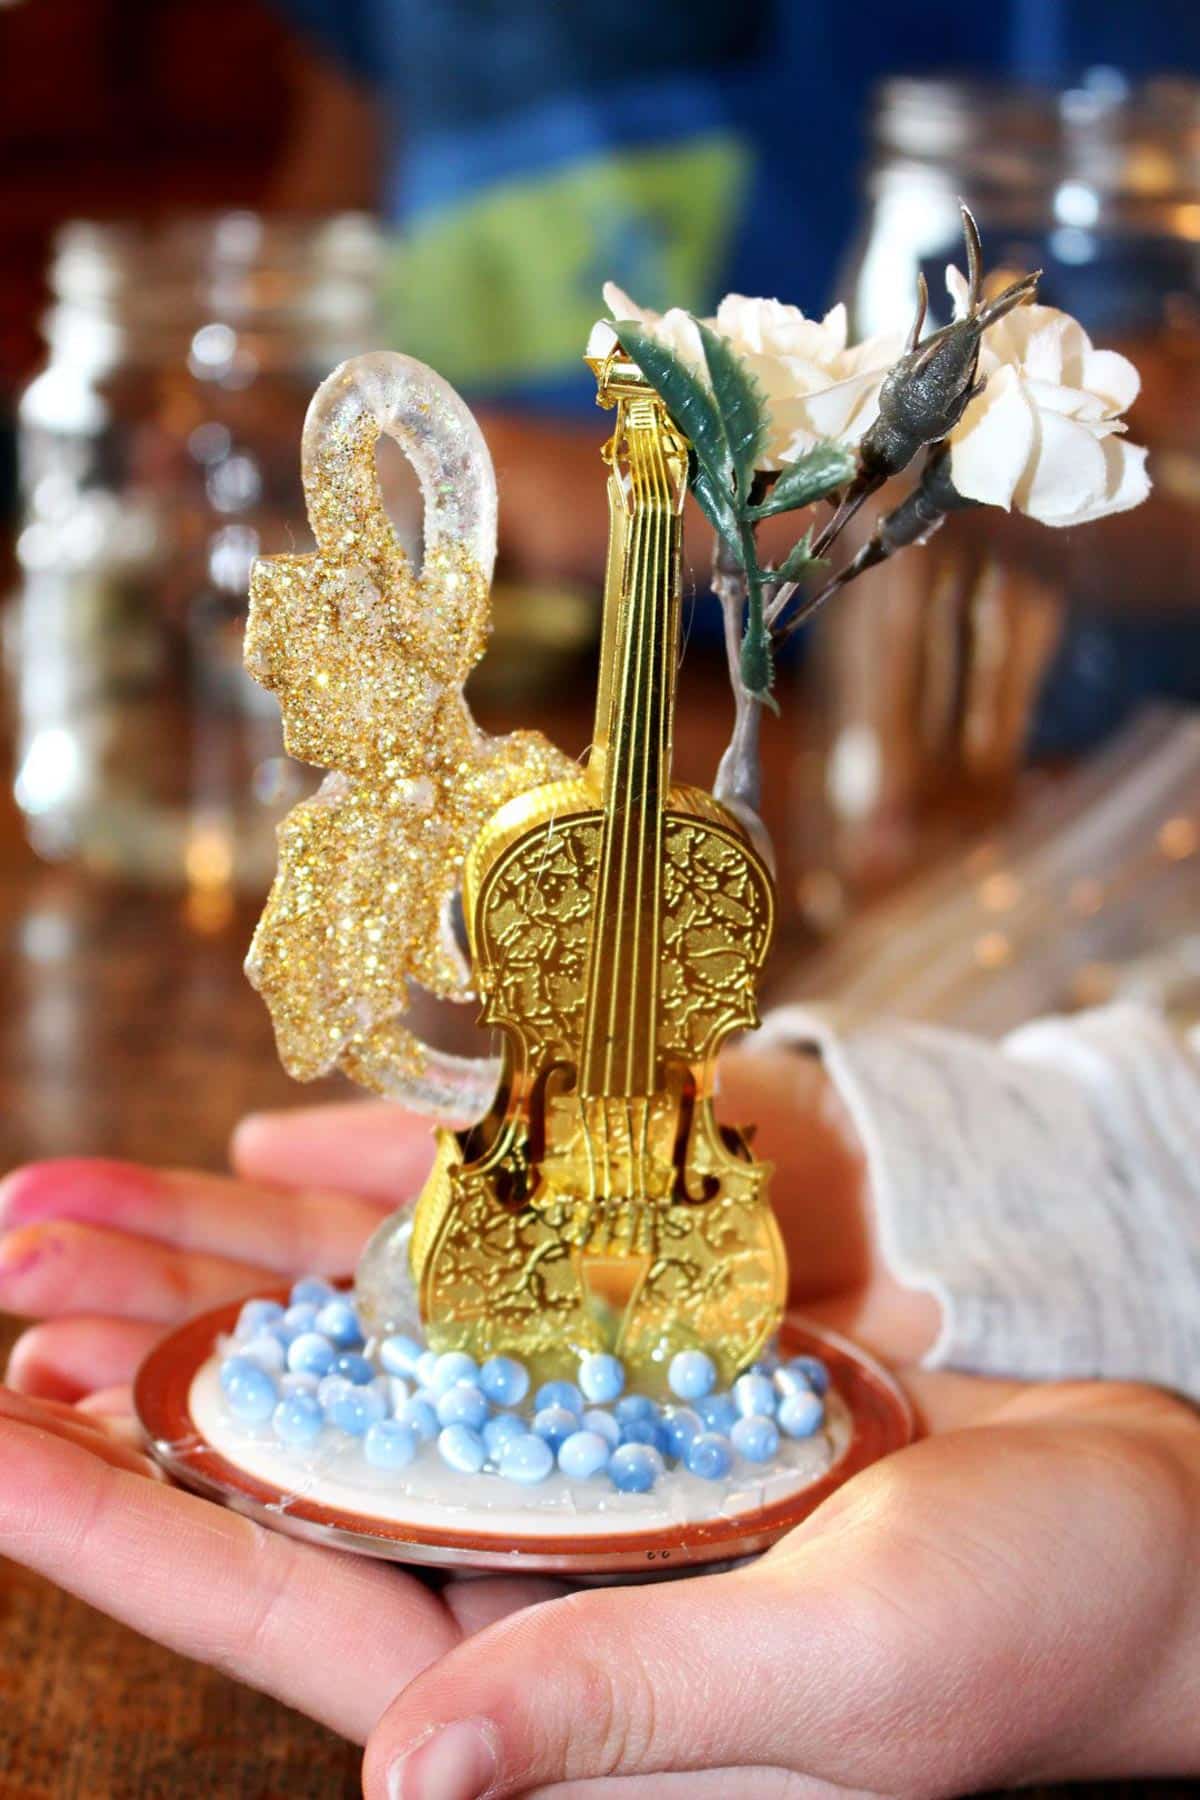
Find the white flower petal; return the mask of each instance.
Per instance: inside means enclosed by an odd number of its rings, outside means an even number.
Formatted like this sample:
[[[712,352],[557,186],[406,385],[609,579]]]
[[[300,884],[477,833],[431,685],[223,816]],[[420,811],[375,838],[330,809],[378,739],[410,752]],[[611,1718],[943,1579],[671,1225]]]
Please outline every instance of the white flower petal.
[[[1134,364],[1125,357],[1114,351],[1089,349],[1083,358],[1082,385],[1091,392],[1103,398],[1111,412],[1117,414],[1125,412],[1137,398],[1141,384],[1140,375]]]
[[[867,371],[885,372],[903,353],[905,339],[902,333],[881,333],[864,340],[858,344],[848,346],[839,360],[840,371],[844,376]]]
[[[868,371],[804,396],[802,400],[802,415],[805,427],[814,437],[842,441],[857,433],[855,429],[860,412],[869,397],[877,396],[881,381],[879,373]]]
[[[945,278],[947,291],[953,304],[955,320],[963,318],[967,315],[969,299],[969,284],[965,275],[955,265],[947,265]]]
[[[1107,491],[1108,467],[1104,445],[1085,424],[1077,422],[1053,411],[1037,413],[1038,432],[1035,447],[1013,497],[1020,511],[1047,524],[1069,524],[1091,515]]]
[[[1054,525],[1080,524],[1134,508],[1145,500],[1151,489],[1151,484],[1145,465],[1148,452],[1145,447],[1130,444],[1118,437],[1108,437],[1101,444],[1106,464],[1106,479],[1104,493],[1089,506],[1069,519],[1052,518],[1045,522]]]
[[[1020,360],[1022,372],[1026,379],[1043,381],[1057,386],[1062,380],[1064,364],[1064,315],[1056,315],[1025,334],[1024,350]]]
[[[1008,509],[1035,446],[1037,431],[1035,410],[1014,368],[1001,368],[988,382],[983,392],[971,401],[951,436],[951,475],[955,488],[966,498]]]
[[[1108,407],[1102,398],[1085,390],[1031,377],[1026,367],[1018,372],[1033,402],[1040,410],[1051,411],[1092,424],[1099,424],[1108,420]]]
[[[661,315],[655,312],[640,307],[613,281],[605,281],[602,291],[604,302],[615,320],[634,320],[648,327],[657,323]]]
[[[848,334],[848,319],[846,306],[843,302],[839,302],[828,310],[821,321],[821,327],[829,339],[832,348],[840,351],[846,349]]]

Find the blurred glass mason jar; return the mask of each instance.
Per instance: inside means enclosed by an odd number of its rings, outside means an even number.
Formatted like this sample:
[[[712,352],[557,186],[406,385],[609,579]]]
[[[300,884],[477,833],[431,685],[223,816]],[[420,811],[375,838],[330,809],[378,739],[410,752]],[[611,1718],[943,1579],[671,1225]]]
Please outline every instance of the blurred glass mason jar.
[[[299,468],[300,432],[311,392],[338,361],[377,344],[379,245],[374,224],[357,214],[309,220],[231,214],[148,225],[71,224],[60,233],[50,274],[52,304],[44,322],[48,361],[20,399],[18,430],[23,518],[18,540],[20,583],[6,643],[16,722],[16,795],[37,850],[146,882],[182,882],[199,891],[265,886],[274,869],[274,824],[312,779],[282,753],[277,702],[247,679],[240,660],[248,575],[255,554],[308,545]]]
[[[1133,512],[1076,529],[1051,529],[991,508],[955,514],[936,538],[857,581],[819,620],[811,666],[822,715],[822,741],[811,754],[801,826],[813,876],[799,898],[816,923],[833,922],[846,887],[883,885],[972,822],[984,823],[1003,808],[1028,754],[1088,748],[1134,709],[1141,688],[1200,700],[1200,85],[1171,79],[1131,90],[1114,71],[1095,71],[1078,90],[1057,93],[928,80],[889,81],[877,94],[864,220],[841,286],[857,335],[907,329],[920,271],[929,282],[932,326],[948,320],[944,265],[963,261],[959,195],[975,210],[992,279],[1041,268],[1041,298],[1078,316],[1097,342],[1129,355],[1142,373],[1142,392],[1129,417],[1130,438],[1150,446],[1151,499]]]

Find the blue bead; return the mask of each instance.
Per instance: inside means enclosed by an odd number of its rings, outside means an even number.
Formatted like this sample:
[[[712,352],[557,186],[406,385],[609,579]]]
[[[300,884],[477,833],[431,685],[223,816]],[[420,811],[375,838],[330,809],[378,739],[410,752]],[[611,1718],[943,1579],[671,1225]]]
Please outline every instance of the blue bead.
[[[346,1388],[325,1405],[325,1414],[330,1423],[350,1436],[361,1437],[374,1424],[384,1419],[386,1412],[385,1401],[372,1387],[348,1384]]]
[[[622,1396],[616,1403],[613,1411],[617,1420],[623,1425],[634,1419],[645,1418],[657,1418],[659,1409],[654,1401],[646,1395],[634,1393]]]
[[[639,1444],[624,1444],[612,1452],[608,1465],[608,1473],[615,1487],[621,1492],[640,1493],[651,1491],[665,1469],[659,1452],[650,1446]]]
[[[503,1448],[520,1437],[529,1435],[528,1428],[520,1418],[510,1412],[495,1415],[487,1420],[482,1427],[482,1434],[489,1457],[492,1461],[498,1461]]]
[[[278,1301],[263,1299],[250,1299],[240,1309],[234,1335],[239,1339],[249,1339],[282,1320],[285,1309]]]
[[[555,1407],[567,1410],[579,1417],[584,1409],[584,1397],[576,1383],[565,1380],[552,1380],[545,1383],[539,1388],[535,1397],[535,1412]]]
[[[616,1356],[603,1352],[594,1352],[581,1358],[578,1371],[579,1385],[586,1399],[594,1403],[608,1404],[616,1400],[623,1391],[625,1383],[625,1372],[623,1364]]]
[[[273,1376],[256,1363],[240,1356],[234,1356],[223,1362],[220,1373],[220,1384],[229,1410],[236,1419],[243,1423],[263,1423],[272,1416],[278,1399],[278,1390]]]
[[[814,1356],[799,1355],[789,1359],[779,1373],[779,1377],[801,1377],[813,1391],[821,1397],[827,1393],[830,1383],[829,1371],[823,1362]]]
[[[458,1382],[478,1383],[479,1370],[474,1358],[462,1352],[453,1351],[437,1355],[431,1385],[439,1395]]]
[[[317,1396],[319,1382],[316,1376],[307,1374],[285,1373],[279,1378],[278,1385],[281,1396],[296,1393],[305,1393]]]
[[[423,1353],[423,1348],[414,1338],[401,1334],[392,1334],[382,1340],[378,1348],[378,1360],[386,1373],[411,1379],[416,1377],[418,1363]]]
[[[358,1352],[350,1351],[343,1351],[334,1358],[329,1373],[343,1377],[356,1385],[368,1385],[375,1377],[376,1372],[370,1361]]]
[[[457,1423],[444,1428],[437,1439],[437,1448],[443,1460],[456,1471],[469,1474],[478,1472],[482,1469],[486,1456],[484,1441],[478,1433],[465,1424]]]
[[[280,1323],[294,1336],[302,1331],[314,1329],[319,1308],[308,1301],[288,1306]]]
[[[409,1398],[409,1385],[400,1378],[382,1374],[376,1374],[369,1385],[383,1397],[387,1414],[392,1416]]]
[[[781,1430],[794,1439],[811,1437],[824,1423],[824,1404],[821,1398],[810,1389],[805,1389],[786,1394],[780,1404],[777,1415],[778,1424]]]
[[[316,1327],[326,1335],[339,1349],[348,1350],[356,1348],[363,1342],[363,1334],[356,1310],[352,1302],[343,1297],[335,1297],[320,1308],[316,1318]]]
[[[574,1480],[587,1480],[604,1470],[609,1460],[610,1448],[603,1437],[596,1433],[578,1429],[564,1440],[558,1451],[558,1463],[563,1473]]]
[[[238,1353],[256,1363],[270,1374],[282,1374],[286,1366],[286,1353],[280,1338],[265,1330],[238,1346]]]
[[[386,1470],[394,1470],[404,1467],[412,1461],[417,1451],[418,1439],[411,1427],[395,1420],[384,1419],[371,1424],[365,1434],[363,1448],[365,1460],[373,1467]]]
[[[704,1431],[704,1424],[700,1416],[695,1410],[685,1407],[671,1408],[664,1416],[661,1427],[663,1447],[668,1454],[677,1460],[683,1460],[688,1445]]]
[[[479,1373],[479,1386],[489,1401],[498,1406],[518,1406],[525,1398],[530,1388],[530,1378],[527,1370],[521,1362],[508,1356],[496,1355],[484,1362]]]
[[[739,1419],[732,1428],[731,1439],[734,1448],[738,1455],[751,1462],[759,1463],[769,1461],[776,1455],[779,1445],[779,1432],[775,1421],[771,1417],[760,1415],[748,1415]]]
[[[737,1410],[741,1416],[772,1416],[775,1412],[778,1396],[772,1381],[766,1375],[750,1372],[741,1376],[733,1385],[732,1394]]]
[[[537,1435],[526,1432],[504,1444],[500,1451],[498,1462],[499,1473],[503,1478],[525,1485],[534,1485],[546,1479],[554,1468],[554,1454],[545,1440]]]
[[[412,1429],[422,1442],[431,1442],[436,1438],[439,1428],[437,1417],[434,1407],[427,1401],[417,1396],[408,1400],[396,1409],[396,1418],[398,1422]]]
[[[290,1300],[291,1305],[309,1303],[315,1305],[319,1308],[335,1296],[336,1291],[332,1284],[323,1278],[308,1276],[297,1281],[291,1289]]]
[[[621,1427],[621,1442],[648,1445],[661,1450],[666,1443],[661,1421],[655,1419],[637,1418],[625,1422]]]
[[[307,1373],[320,1377],[329,1373],[333,1366],[335,1354],[332,1344],[325,1336],[315,1331],[301,1333],[293,1339],[287,1350],[287,1366],[294,1373]]]
[[[708,1395],[697,1402],[695,1408],[709,1431],[724,1435],[728,1435],[739,1414],[731,1396],[727,1393]]]
[[[729,1438],[714,1432],[705,1432],[696,1437],[687,1448],[685,1459],[686,1467],[691,1473],[709,1480],[721,1480],[729,1474],[733,1465],[733,1449]]]
[[[424,1350],[418,1358],[415,1373],[415,1378],[422,1387],[434,1390],[435,1378],[438,1360],[438,1354],[431,1350]]]
[[[456,1383],[438,1397],[437,1414],[440,1425],[445,1426],[464,1424],[477,1431],[481,1429],[488,1417],[489,1409],[487,1400],[479,1387],[469,1382],[461,1381]]]
[[[324,1414],[314,1395],[302,1392],[285,1394],[274,1410],[272,1422],[274,1432],[281,1442],[295,1448],[310,1446],[316,1441],[324,1425]]]
[[[561,1406],[549,1406],[536,1411],[532,1423],[532,1431],[548,1443],[552,1451],[556,1452],[567,1437],[580,1428],[580,1415],[569,1409]]]
[[[601,1436],[611,1449],[615,1449],[620,1442],[622,1428],[612,1413],[597,1409],[588,1409],[582,1416],[581,1424],[585,1430]]]
[[[698,1400],[712,1393],[717,1382],[717,1369],[714,1361],[701,1350],[684,1350],[672,1357],[668,1370],[668,1383],[673,1393],[686,1401]]]

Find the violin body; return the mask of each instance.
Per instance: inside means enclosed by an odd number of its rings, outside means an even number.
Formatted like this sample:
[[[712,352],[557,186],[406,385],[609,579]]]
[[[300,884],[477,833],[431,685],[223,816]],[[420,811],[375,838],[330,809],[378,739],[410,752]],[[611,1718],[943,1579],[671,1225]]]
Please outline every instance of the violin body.
[[[757,1024],[756,985],[771,942],[774,906],[772,877],[737,820],[703,790],[670,784],[669,767],[679,603],[678,519],[686,477],[686,447],[639,376],[623,372],[610,482],[613,523],[596,739],[586,773],[512,799],[489,819],[467,858],[462,891],[483,1023],[503,1035],[502,1075],[492,1111],[469,1132],[440,1132],[437,1161],[414,1218],[411,1258],[430,1344],[480,1355],[519,1353],[539,1374],[568,1372],[581,1351],[614,1348],[639,1384],[662,1388],[667,1360],[680,1348],[704,1347],[729,1381],[759,1352],[778,1323],[786,1281],[782,1246],[766,1195],[768,1167],[754,1160],[746,1134],[716,1121],[712,1104],[716,1056],[728,1035]]]

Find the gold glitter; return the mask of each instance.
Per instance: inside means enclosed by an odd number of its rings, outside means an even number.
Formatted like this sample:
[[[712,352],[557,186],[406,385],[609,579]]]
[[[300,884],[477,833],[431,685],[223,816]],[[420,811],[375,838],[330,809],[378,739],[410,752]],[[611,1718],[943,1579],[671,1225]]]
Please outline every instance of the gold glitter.
[[[405,1025],[410,981],[445,999],[470,999],[470,970],[454,937],[453,913],[464,857],[483,823],[503,802],[534,786],[575,772],[575,765],[535,732],[491,739],[474,723],[462,685],[487,644],[495,510],[491,464],[468,410],[439,378],[404,357],[372,356],[342,366],[318,391],[305,429],[305,492],[317,553],[260,559],[253,569],[245,654],[248,671],[281,699],[286,747],[298,759],[331,770],[315,798],[294,808],[279,830],[279,871],[250,949],[247,972],[270,1006],[282,1061],[292,1076],[309,1080],[336,1068],[376,1091],[421,1098],[431,1111],[459,1109],[430,1072],[436,1058]],[[414,461],[427,497],[425,563],[418,575],[394,534],[379,491],[375,450],[381,430],[389,430]]]

